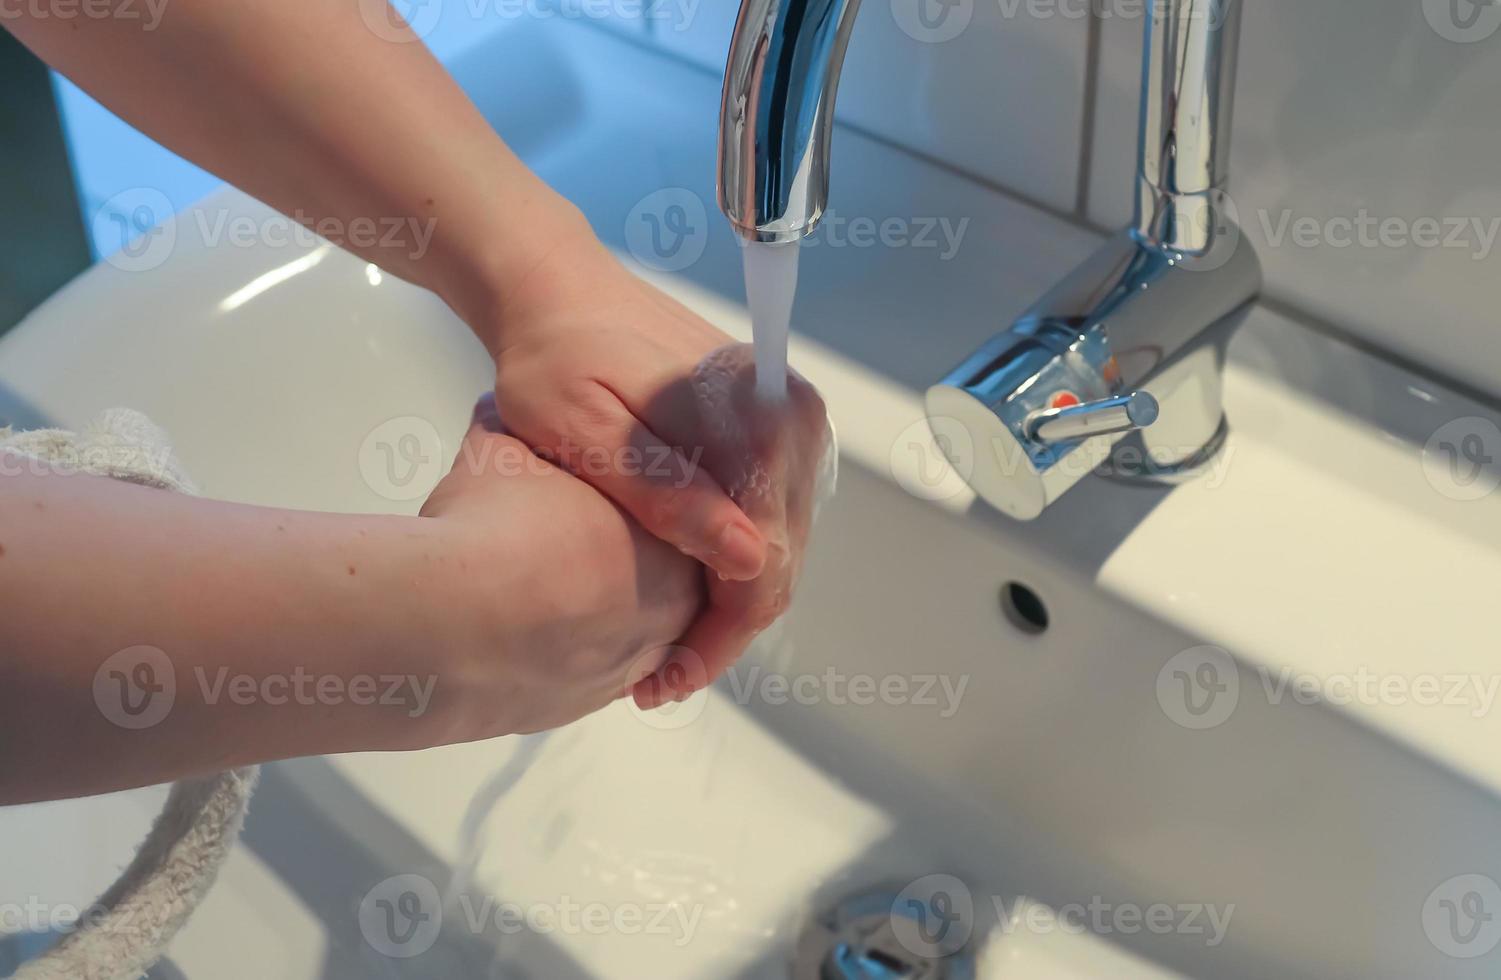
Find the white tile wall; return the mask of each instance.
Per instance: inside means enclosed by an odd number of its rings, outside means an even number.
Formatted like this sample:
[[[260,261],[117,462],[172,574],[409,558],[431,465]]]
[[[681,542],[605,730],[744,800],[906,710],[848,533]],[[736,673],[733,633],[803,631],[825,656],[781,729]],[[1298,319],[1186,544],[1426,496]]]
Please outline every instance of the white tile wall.
[[[1501,389],[1501,169],[1501,7],[1472,7],[1469,0],[1246,0],[1232,160],[1232,192],[1248,237],[1261,252],[1271,294],[1371,342],[1496,395]],[[1112,227],[1129,218],[1142,27],[1140,18],[1115,18],[1104,23],[1089,218]],[[1358,225],[1363,219],[1369,229],[1362,244]],[[1475,22],[1451,20],[1453,10]]]
[[[851,40],[839,91],[839,118],[1058,209],[1071,211],[1076,207],[1088,30],[1087,3],[1027,0],[923,0],[864,0]],[[735,0],[697,0],[688,18],[672,23],[656,21],[654,37],[658,44],[717,72],[722,71],[738,4]],[[695,0],[660,0],[668,4]]]
[[[1141,16],[1112,16],[1101,19],[1100,52],[1096,67],[1095,112],[1091,162],[1086,201],[1087,218],[1102,227],[1115,228],[1131,220],[1140,100],[1143,44],[1145,26]],[[1110,4],[1101,9],[1109,14]]]
[[[1493,394],[1501,394],[1501,220],[1501,7],[1471,7],[1471,0],[1246,0],[1231,186],[1248,237],[1263,257],[1270,295],[1383,347]],[[1084,0],[863,0],[841,85],[839,111],[845,120],[1060,211],[1077,210],[1089,32]],[[518,16],[587,21],[639,36],[715,72],[721,72],[739,0],[400,0],[430,18],[427,41],[441,56],[456,62]],[[1104,228],[1129,219],[1139,89],[1143,0],[1094,0],[1101,10],[1095,115],[1085,217]],[[121,175],[118,151],[88,153],[93,144],[79,135],[87,112],[68,112],[70,136],[91,212],[116,189],[143,184],[142,174]],[[1346,243],[1347,225],[1364,220],[1375,244]],[[694,138],[713,139],[711,116]],[[114,161],[101,177],[89,160]]]

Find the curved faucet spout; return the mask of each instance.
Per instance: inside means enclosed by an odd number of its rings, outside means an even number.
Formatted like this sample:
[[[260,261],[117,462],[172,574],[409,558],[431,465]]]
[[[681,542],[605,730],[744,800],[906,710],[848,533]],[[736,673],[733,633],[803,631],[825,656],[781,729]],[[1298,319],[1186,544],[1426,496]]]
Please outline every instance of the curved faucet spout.
[[[1221,448],[1228,430],[1221,405],[1221,369],[1228,336],[1261,287],[1260,263],[1238,226],[1226,189],[1229,140],[1242,0],[1151,0],[1146,18],[1135,221],[926,393],[929,422],[958,425],[967,437],[939,443],[983,499],[1018,519],[1032,519],[1091,471],[1103,465],[1122,478],[1171,481],[1188,478]],[[738,233],[752,242],[795,243],[813,232],[826,209],[836,89],[859,0],[742,0],[726,71],[720,122],[718,202]]]
[[[828,192],[829,152],[838,80],[859,0],[743,0],[731,45],[721,104],[718,195],[721,208],[742,237],[758,242],[787,243],[804,238],[814,230],[825,209]]]
[[[720,206],[738,232],[751,241],[788,244],[814,231],[827,205],[835,99],[841,70],[860,0],[742,0],[726,67],[720,115],[718,195]],[[1228,211],[1225,190],[1241,0],[1153,0],[1146,18],[1143,98],[1138,159],[1136,232],[1144,242],[1174,254],[1202,255],[1211,251]]]

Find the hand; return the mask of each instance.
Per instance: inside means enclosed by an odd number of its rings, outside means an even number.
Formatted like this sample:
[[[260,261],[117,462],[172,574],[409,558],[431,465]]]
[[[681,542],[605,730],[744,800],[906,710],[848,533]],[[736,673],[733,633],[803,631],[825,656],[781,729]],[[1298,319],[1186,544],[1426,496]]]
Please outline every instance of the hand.
[[[679,642],[696,661],[638,688],[637,699],[647,706],[686,696],[721,674],[788,606],[807,535],[814,470],[829,439],[824,407],[816,392],[800,378],[789,377],[789,403],[774,411],[753,406],[750,359],[734,354],[717,364],[729,373],[721,395],[706,402],[702,367],[713,368],[710,356],[731,342],[728,336],[626,270],[593,239],[562,246],[513,291],[490,338],[497,365],[496,396],[509,430],[600,490],[631,514],[645,529],[707,565],[710,605]],[[749,429],[723,424],[733,418],[752,419]]]
[[[769,402],[757,395],[753,346],[739,344],[718,348],[696,367],[693,384],[698,402],[700,425],[708,441],[703,462],[721,479],[730,495],[766,537],[768,557],[760,577],[746,583],[709,575],[710,605],[668,662],[655,675],[640,682],[634,692],[639,707],[650,709],[670,700],[682,700],[723,673],[756,635],[777,620],[790,604],[820,494],[832,490],[831,434],[821,396],[803,378],[789,372],[786,400]]]
[[[491,397],[482,398],[451,470],[420,511],[444,530],[445,564],[460,598],[451,605],[460,621],[449,623],[463,696],[449,742],[559,727],[605,706],[659,667],[670,645],[684,632],[702,602],[700,566],[651,536],[595,490],[537,456],[521,441],[503,432]]]

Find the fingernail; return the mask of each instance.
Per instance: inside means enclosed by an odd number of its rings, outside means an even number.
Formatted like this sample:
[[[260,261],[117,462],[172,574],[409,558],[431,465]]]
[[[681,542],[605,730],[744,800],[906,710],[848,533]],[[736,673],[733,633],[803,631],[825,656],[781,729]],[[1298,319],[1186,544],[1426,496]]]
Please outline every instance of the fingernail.
[[[760,574],[765,562],[765,549],[761,540],[755,532],[740,523],[730,523],[723,529],[713,550],[714,560],[710,563],[722,574],[737,580],[749,580]]]
[[[638,709],[645,711],[655,710],[666,700],[659,685],[653,685],[649,689],[637,688],[631,692],[635,703]]]

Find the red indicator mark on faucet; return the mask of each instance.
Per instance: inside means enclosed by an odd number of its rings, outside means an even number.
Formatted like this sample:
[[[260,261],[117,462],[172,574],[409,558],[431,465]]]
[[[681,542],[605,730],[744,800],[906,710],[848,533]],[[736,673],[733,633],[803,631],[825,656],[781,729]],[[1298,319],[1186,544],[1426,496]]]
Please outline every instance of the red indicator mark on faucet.
[[[1116,384],[1120,379],[1121,373],[1119,363],[1116,358],[1112,356],[1101,371],[1102,377],[1106,382],[1112,385]]]
[[[1050,408],[1055,409],[1060,409],[1072,407],[1082,404],[1080,398],[1072,392],[1064,390],[1058,392],[1053,395],[1050,401]]]

